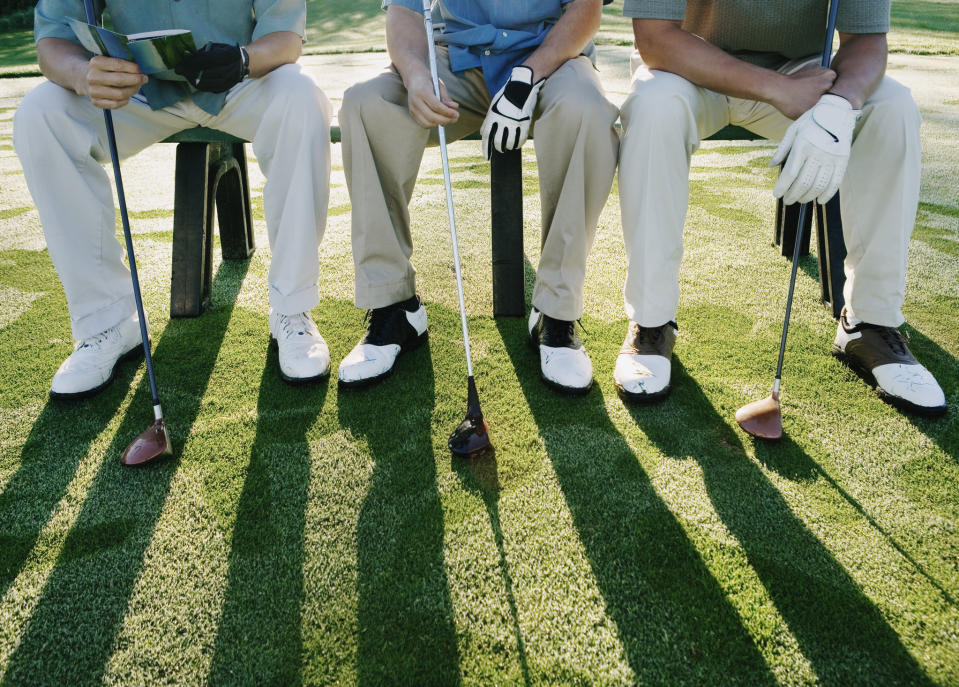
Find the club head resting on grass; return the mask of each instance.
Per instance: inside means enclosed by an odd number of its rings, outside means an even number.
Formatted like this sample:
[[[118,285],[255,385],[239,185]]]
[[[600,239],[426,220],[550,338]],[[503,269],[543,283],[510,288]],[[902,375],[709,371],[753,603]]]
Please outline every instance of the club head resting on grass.
[[[453,432],[448,440],[448,447],[454,456],[464,458],[476,458],[493,450],[489,435],[488,427],[480,407],[478,395],[473,376],[468,376],[468,406],[466,416]]]
[[[782,436],[782,424],[780,403],[778,393],[774,390],[771,395],[761,400],[750,403],[738,409],[735,415],[736,421],[744,431],[755,437],[768,440],[779,440]]]
[[[172,455],[172,446],[167,429],[162,418],[156,420],[154,424],[134,439],[121,456],[122,463],[127,466],[143,465],[159,457]]]

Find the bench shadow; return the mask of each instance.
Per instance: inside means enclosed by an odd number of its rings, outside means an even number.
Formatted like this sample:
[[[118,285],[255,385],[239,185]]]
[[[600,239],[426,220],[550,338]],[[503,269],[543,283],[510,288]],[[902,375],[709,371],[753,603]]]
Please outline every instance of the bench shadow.
[[[361,685],[396,684],[458,684],[460,680],[458,648],[450,595],[444,562],[444,518],[438,490],[431,421],[435,400],[434,376],[428,344],[399,358],[393,376],[371,387],[339,391],[337,402],[340,425],[348,430],[356,441],[366,440],[373,467],[367,494],[359,513],[357,525],[357,682]]]
[[[304,591],[303,573],[305,524],[312,457],[306,435],[324,407],[329,380],[325,379],[313,384],[294,387],[280,380],[277,349],[270,344],[259,388],[256,429],[232,535],[225,599],[218,627],[208,684],[299,684],[302,655],[301,616]]]
[[[539,378],[539,360],[527,347],[524,320],[500,318],[496,324],[542,438],[610,618],[614,622],[626,658],[638,684],[773,684],[777,683],[738,614],[667,504],[660,498],[635,453],[608,418],[602,393],[597,385],[585,397],[567,398],[548,390]],[[581,439],[585,423],[593,442],[588,452]],[[571,413],[578,419],[575,428],[568,425]]]
[[[477,494],[484,502],[499,557],[499,565],[506,592],[523,679],[523,684],[530,685],[531,681],[527,653],[519,621],[513,581],[506,556],[499,505],[501,487],[499,481],[496,457],[494,452],[472,459],[452,457],[452,467],[459,477],[462,485],[466,490]]]
[[[822,542],[796,516],[785,499],[754,462],[747,458],[739,434],[720,416],[694,379],[687,373],[680,360],[673,358],[673,391],[663,406],[628,408],[637,424],[664,454],[682,460],[692,455],[701,467],[707,492],[719,518],[740,544],[751,567],[761,581],[819,681],[828,684],[933,684],[879,611]],[[790,479],[805,479],[824,474],[802,448],[788,439],[773,446],[757,443],[758,460]],[[676,431],[678,427],[696,428],[696,433]]]
[[[903,413],[916,428],[932,440],[957,463],[959,463],[959,422],[956,411],[956,400],[959,395],[959,362],[954,356],[914,327],[908,325],[905,329],[909,336],[910,348],[918,360],[929,369],[938,381],[944,392],[949,409],[945,417],[927,418],[907,413]]]
[[[69,532],[39,600],[8,663],[2,685],[41,684],[92,684],[101,683],[136,582],[167,496],[178,460],[164,460],[135,470],[121,465],[119,457],[125,447],[152,420],[149,385],[144,375],[138,385],[126,413],[92,481],[74,525]],[[160,390],[175,455],[180,453],[200,410],[202,398],[220,348],[248,265],[247,261],[221,264],[212,285],[213,305],[201,319],[171,321],[153,348],[159,374]],[[164,394],[164,380],[177,373],[176,394]],[[109,410],[111,401],[105,400],[101,413]]]

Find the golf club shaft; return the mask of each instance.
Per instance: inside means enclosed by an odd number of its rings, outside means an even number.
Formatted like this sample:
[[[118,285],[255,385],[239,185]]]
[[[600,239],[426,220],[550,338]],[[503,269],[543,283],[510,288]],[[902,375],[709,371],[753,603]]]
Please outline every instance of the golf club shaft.
[[[145,355],[146,364],[156,419],[162,419],[162,411],[160,407],[145,316],[138,277],[130,227],[122,180],[112,114],[110,110],[104,109],[104,119],[113,168],[121,217],[132,281],[134,295],[139,321],[140,332]],[[84,0],[87,23],[96,25],[96,19],[91,0]]]
[[[462,329],[467,362],[468,377],[472,378],[473,374],[469,339],[466,316],[459,252],[453,205],[450,173],[445,134],[445,128],[441,125],[437,125],[443,169],[446,198],[451,236],[458,295]],[[435,48],[434,44],[430,0],[423,0],[424,23],[426,32],[431,76],[436,97],[440,98],[440,92]]]
[[[803,240],[807,216],[812,202],[801,203],[798,219],[798,226],[795,234],[791,273],[789,284],[776,373],[773,388],[773,392],[778,394],[780,388],[786,341],[800,254],[800,250]],[[821,59],[821,67],[828,67],[830,63],[833,39],[838,8],[838,0],[832,0],[830,3],[827,24],[825,44]]]

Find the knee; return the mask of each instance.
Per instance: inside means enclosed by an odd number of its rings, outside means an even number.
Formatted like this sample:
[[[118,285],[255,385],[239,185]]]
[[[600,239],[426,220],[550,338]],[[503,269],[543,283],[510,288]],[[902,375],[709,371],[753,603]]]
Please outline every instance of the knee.
[[[344,93],[341,108],[341,113],[340,118],[345,119],[354,115],[358,115],[372,105],[382,101],[382,97],[380,91],[372,80],[351,85]]]
[[[51,82],[44,82],[29,92],[23,99],[14,116],[13,142],[17,154],[22,158],[27,151],[41,140],[57,130],[56,119],[66,115],[73,99],[78,97],[61,87]]]
[[[329,127],[329,123],[332,118],[332,107],[327,97],[310,75],[305,72],[296,64],[287,64],[277,68],[268,75],[270,86],[268,94],[273,104],[281,109],[286,117],[292,116],[305,123],[311,122],[324,129]]]
[[[632,127],[661,131],[671,129],[677,129],[694,120],[689,102],[689,82],[672,74],[657,72],[653,78],[634,81],[630,92],[621,109],[621,115],[625,134]]]
[[[583,83],[581,87],[568,90],[550,103],[549,109],[557,114],[563,121],[574,122],[579,122],[582,126],[604,130],[611,128],[614,124],[619,114],[618,108],[608,100],[602,92],[588,84]]]
[[[913,130],[918,131],[921,121],[919,110],[907,87],[889,78],[885,78],[870,98],[868,98],[863,108],[864,124],[872,120],[889,127],[898,125],[900,129]]]

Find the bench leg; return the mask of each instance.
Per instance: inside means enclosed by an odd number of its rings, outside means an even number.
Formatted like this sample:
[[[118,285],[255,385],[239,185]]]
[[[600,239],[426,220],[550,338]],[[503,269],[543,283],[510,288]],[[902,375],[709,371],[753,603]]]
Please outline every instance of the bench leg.
[[[523,317],[526,313],[525,290],[525,266],[523,242],[523,219],[522,150],[517,150],[504,153],[493,152],[491,162],[491,222],[493,311],[494,317],[505,316]]]
[[[774,236],[774,244],[780,247],[781,256],[792,257],[795,245],[795,239],[798,229],[800,204],[785,205],[781,199],[777,199],[776,222]],[[812,213],[807,212],[803,236],[803,241],[800,251],[800,256],[805,256],[809,254],[810,234],[812,223]]]
[[[175,198],[170,311],[171,317],[194,317],[200,315],[209,298],[212,273],[212,233],[213,211],[210,184],[210,146],[206,143],[185,142],[177,144],[175,183]]]
[[[843,289],[845,280],[844,261],[846,256],[840,212],[839,194],[838,193],[823,206],[816,204],[817,242],[818,246],[822,301],[830,305],[833,316],[838,319],[844,305]]]
[[[216,174],[215,197],[222,253],[224,260],[244,260],[249,258],[255,251],[248,179],[244,146],[241,142],[233,144],[223,144]]]

